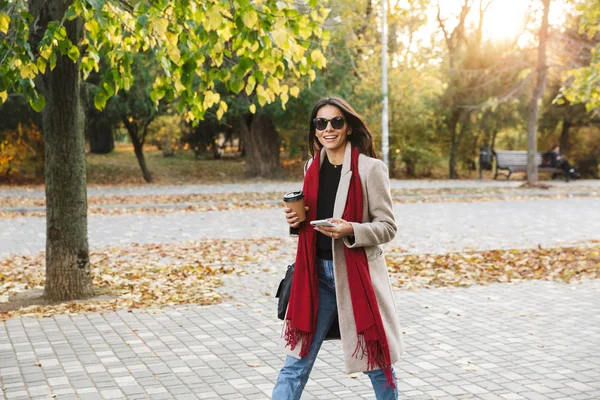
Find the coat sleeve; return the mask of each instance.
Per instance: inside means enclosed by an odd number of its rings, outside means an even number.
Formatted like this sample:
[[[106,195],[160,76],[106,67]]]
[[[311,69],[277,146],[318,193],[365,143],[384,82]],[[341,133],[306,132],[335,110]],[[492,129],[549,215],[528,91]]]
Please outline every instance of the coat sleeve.
[[[387,168],[383,162],[379,161],[370,169],[366,182],[366,193],[368,197],[368,213],[370,222],[360,223],[351,223],[354,230],[354,236],[343,238],[345,245],[351,248],[356,247],[366,247],[380,245],[391,241],[395,236],[397,229],[394,216]]]

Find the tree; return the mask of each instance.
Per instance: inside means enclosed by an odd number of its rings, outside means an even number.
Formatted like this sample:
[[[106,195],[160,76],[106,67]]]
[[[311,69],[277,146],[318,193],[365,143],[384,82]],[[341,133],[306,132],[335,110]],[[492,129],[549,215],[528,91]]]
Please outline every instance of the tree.
[[[92,105],[87,107],[86,124],[86,137],[90,146],[90,152],[97,154],[106,154],[112,152],[114,149],[114,138],[113,134],[114,126],[108,118],[106,118],[106,114],[98,110]]]
[[[152,52],[161,68],[150,93],[153,102],[178,100],[177,105],[188,121],[202,118],[205,111],[218,104],[217,116],[222,116],[227,110],[227,105],[214,90],[215,82],[222,82],[228,90],[237,93],[248,87],[256,88],[261,106],[278,98],[288,99],[290,91],[280,84],[286,70],[299,77],[307,75],[314,79],[314,68],[326,64],[321,50],[311,47],[312,39],[320,37],[327,10],[310,0],[311,9],[302,14],[291,0],[266,0],[257,5],[245,0],[226,2],[209,2],[200,0],[143,2],[122,0],[0,0],[0,102],[6,101],[9,92],[22,93],[34,109],[43,113],[43,128],[46,147],[46,283],[44,295],[53,301],[84,297],[92,294],[87,234],[87,206],[84,137],[85,114],[82,99],[80,74],[85,78],[93,70],[98,71],[100,58],[104,57],[109,64],[94,98],[94,105],[101,110],[112,96],[131,87],[134,78],[132,71],[133,55],[140,52]]]
[[[262,110],[253,115],[249,115],[245,118],[241,117],[238,124],[241,139],[245,144],[246,167],[245,176],[252,177],[260,176],[274,178],[281,178],[283,174],[283,170],[280,161],[280,146],[281,142],[278,133],[271,117],[267,111]]]
[[[583,0],[578,3],[576,8],[579,13],[579,17],[580,33],[587,33],[589,43],[586,43],[586,49],[589,54],[586,58],[585,65],[579,66],[566,72],[564,76],[565,85],[562,89],[562,95],[573,104],[580,103],[585,103],[587,111],[597,110],[600,106],[600,92],[597,87],[600,87],[600,41],[598,38],[598,23],[600,19],[600,3],[596,0]]]
[[[84,100],[86,111],[86,131],[85,136],[89,144],[91,153],[100,154],[108,154],[114,150],[114,139],[113,132],[119,121],[117,117],[105,109],[101,111],[96,108],[93,101],[93,96],[98,89],[97,85],[100,81],[100,76],[97,74],[92,74],[84,84]]]
[[[230,107],[225,120],[218,120],[214,112],[207,112],[203,120],[194,125],[190,123],[185,129],[183,134],[182,141],[191,148],[197,158],[210,148],[214,159],[218,159],[222,156],[216,141],[220,133],[225,133],[225,136],[231,138],[232,134],[231,124],[231,120],[236,120],[238,116],[235,116],[234,108]]]
[[[528,109],[527,132],[527,185],[534,186],[538,180],[538,166],[536,161],[538,136],[537,131],[537,127],[539,115],[539,106],[543,96],[547,80],[547,57],[546,53],[548,33],[549,19],[550,0],[542,0],[543,6],[543,15],[539,33],[538,56],[536,72],[537,76],[536,84]]]
[[[457,157],[456,156],[461,137],[464,130],[459,128],[462,121],[464,126],[464,118],[465,110],[458,106],[462,103],[461,94],[457,89],[461,84],[456,81],[461,79],[456,72],[458,68],[458,61],[462,48],[466,44],[465,25],[466,18],[470,11],[472,3],[468,0],[464,0],[462,5],[457,24],[452,31],[448,30],[445,22],[441,17],[440,7],[438,2],[438,12],[437,17],[439,26],[442,31],[448,52],[448,67],[450,75],[450,81],[446,95],[449,115],[446,119],[446,124],[451,136],[451,143],[449,157],[449,179],[455,179],[459,177],[456,168]]]
[[[43,177],[44,152],[43,143],[43,138],[40,131],[41,121],[39,114],[34,112],[26,101],[20,96],[11,96],[0,108],[0,182],[13,182],[14,177],[22,178],[28,173],[34,172],[36,178]]]

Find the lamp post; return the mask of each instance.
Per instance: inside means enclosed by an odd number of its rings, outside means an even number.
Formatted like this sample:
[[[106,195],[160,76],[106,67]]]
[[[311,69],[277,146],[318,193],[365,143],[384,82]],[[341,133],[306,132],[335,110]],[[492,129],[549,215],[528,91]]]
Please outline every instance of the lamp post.
[[[388,155],[389,151],[388,110],[388,93],[387,70],[387,55],[388,47],[387,43],[388,39],[387,14],[387,0],[381,0],[382,18],[382,98],[382,116],[381,120],[382,132],[382,145],[383,161],[389,169],[389,160]]]

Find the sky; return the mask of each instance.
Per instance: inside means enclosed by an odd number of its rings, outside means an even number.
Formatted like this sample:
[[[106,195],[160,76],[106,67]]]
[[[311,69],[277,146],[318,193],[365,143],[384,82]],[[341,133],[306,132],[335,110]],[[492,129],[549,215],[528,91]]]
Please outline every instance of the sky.
[[[541,9],[541,0],[492,0],[485,14],[484,23],[484,38],[494,40],[511,40],[520,34],[523,30],[528,18],[534,18],[537,9]],[[437,4],[439,1],[442,18],[447,19],[449,30],[456,25],[456,18],[461,8],[462,0],[438,0],[432,2],[432,7],[428,12],[428,22],[419,35],[424,38],[439,30],[436,17],[437,13]],[[550,11],[550,23],[555,26],[562,24],[566,9],[565,0],[552,0]],[[467,25],[477,25],[479,10],[479,1],[473,1],[474,5],[467,19]],[[485,5],[489,0],[484,0]]]

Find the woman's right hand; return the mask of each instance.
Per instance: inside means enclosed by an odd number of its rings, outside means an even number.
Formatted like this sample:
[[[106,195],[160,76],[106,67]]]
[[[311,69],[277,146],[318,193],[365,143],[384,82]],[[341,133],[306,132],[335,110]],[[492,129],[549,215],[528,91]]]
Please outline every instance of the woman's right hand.
[[[290,208],[285,208],[284,210],[287,222],[292,228],[297,228],[300,226],[300,222],[298,222],[298,218],[299,218],[296,212],[292,211],[292,209]],[[309,208],[305,206],[305,210],[308,210]]]

